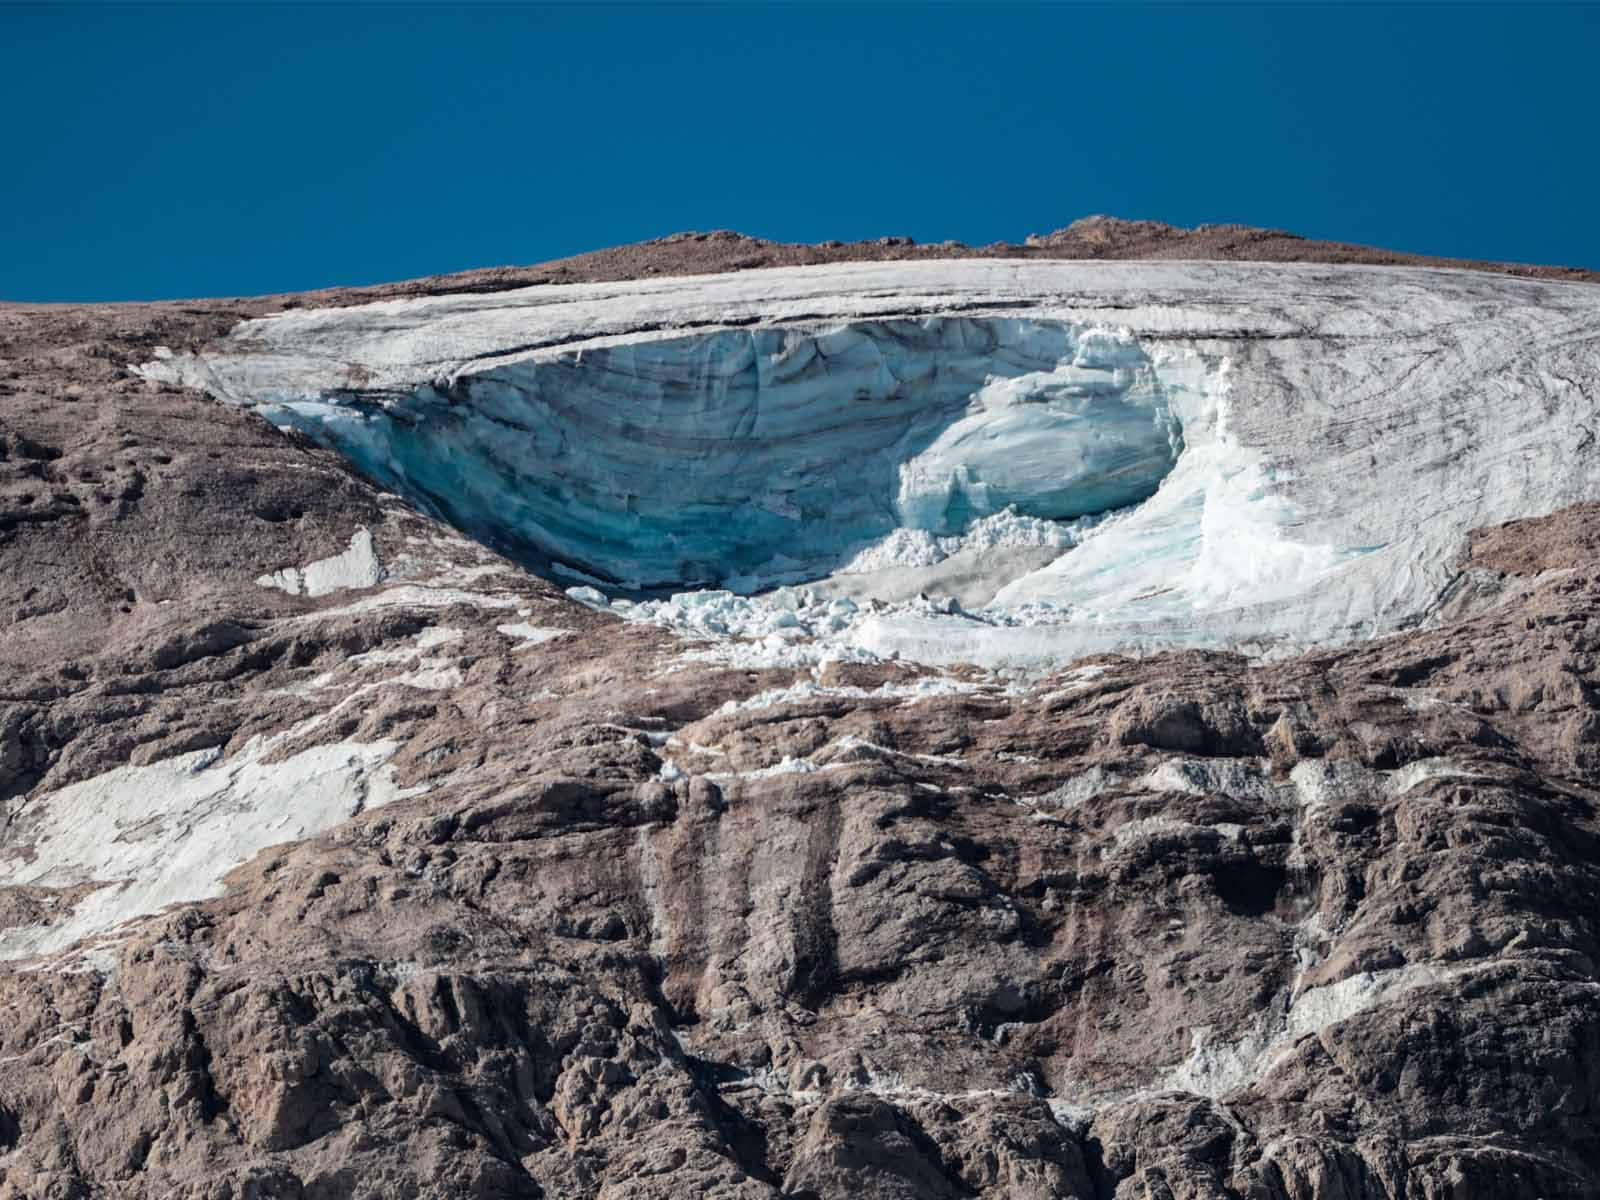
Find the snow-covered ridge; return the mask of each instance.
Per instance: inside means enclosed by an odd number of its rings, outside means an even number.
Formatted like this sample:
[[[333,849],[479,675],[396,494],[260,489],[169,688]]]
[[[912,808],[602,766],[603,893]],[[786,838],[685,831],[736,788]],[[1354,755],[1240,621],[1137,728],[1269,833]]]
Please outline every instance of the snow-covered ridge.
[[[148,363],[144,373],[200,386],[335,445],[370,473],[481,538],[616,582],[728,585],[737,591],[802,580],[855,572],[854,598],[945,592],[993,603],[981,613],[867,605],[814,633],[838,649],[935,661],[1038,662],[1114,647],[1191,644],[1273,649],[1385,632],[1425,617],[1449,582],[1467,529],[1600,496],[1594,405],[1600,394],[1600,288],[1448,271],[1255,264],[1025,263],[969,260],[814,267],[425,299],[289,314],[243,324],[217,351]],[[729,615],[753,604],[752,631],[770,624],[760,602],[717,601]],[[1052,522],[1111,512],[1069,536]]]

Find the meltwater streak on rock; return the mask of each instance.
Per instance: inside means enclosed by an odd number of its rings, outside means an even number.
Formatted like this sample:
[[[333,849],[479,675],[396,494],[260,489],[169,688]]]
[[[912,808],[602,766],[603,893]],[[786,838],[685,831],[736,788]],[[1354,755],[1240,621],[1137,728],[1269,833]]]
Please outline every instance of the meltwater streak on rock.
[[[465,374],[444,390],[428,386],[387,404],[288,403],[268,413],[340,451],[368,474],[490,544],[535,561],[555,560],[623,586],[658,588],[736,583],[743,590],[827,575],[858,551],[902,527],[950,535],[1007,508],[1034,518],[1069,519],[1126,506],[1150,496],[1176,459],[1179,435],[1157,372],[1136,342],[1107,333],[1032,321],[951,317],[850,324],[815,333],[792,329],[737,330],[564,353]]]

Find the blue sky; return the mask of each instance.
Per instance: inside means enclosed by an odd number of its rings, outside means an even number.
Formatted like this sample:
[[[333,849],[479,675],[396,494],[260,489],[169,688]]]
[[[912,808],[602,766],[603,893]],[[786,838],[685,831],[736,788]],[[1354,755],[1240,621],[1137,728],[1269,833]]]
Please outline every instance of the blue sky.
[[[1497,5],[763,5],[712,6],[132,5],[0,7],[0,111],[6,114],[0,187],[0,298],[76,300],[243,294],[379,281],[486,265],[524,263],[687,229],[730,228],[789,241],[907,235],[923,240],[1018,240],[1095,211],[1188,224],[1232,220],[1420,252],[1600,267],[1599,6]]]

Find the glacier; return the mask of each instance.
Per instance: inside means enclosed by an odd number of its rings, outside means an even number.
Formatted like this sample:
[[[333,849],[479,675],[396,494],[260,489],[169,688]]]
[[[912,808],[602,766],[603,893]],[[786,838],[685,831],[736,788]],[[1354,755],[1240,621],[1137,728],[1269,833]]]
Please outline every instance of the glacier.
[[[1600,496],[1595,407],[1600,393],[1600,288],[1455,271],[1290,264],[955,261],[845,264],[427,298],[283,314],[243,323],[220,344],[189,355],[164,351],[140,373],[201,388],[336,448],[374,479],[479,539],[581,589],[589,603],[698,636],[754,638],[729,661],[788,663],[852,656],[1030,666],[1107,650],[1216,645],[1265,654],[1391,632],[1430,619],[1458,585],[1467,530]]]
[[[1005,513],[1050,523],[1127,507],[1154,494],[1181,450],[1180,424],[1159,372],[1133,340],[1110,331],[1005,318],[931,317],[913,321],[851,323],[815,332],[781,328],[735,330],[573,352],[487,369],[383,403],[293,399],[271,410],[273,417],[337,449],[373,478],[493,546],[540,565],[556,564],[631,590],[727,585],[745,591],[822,577],[899,530],[960,537],[976,522]]]

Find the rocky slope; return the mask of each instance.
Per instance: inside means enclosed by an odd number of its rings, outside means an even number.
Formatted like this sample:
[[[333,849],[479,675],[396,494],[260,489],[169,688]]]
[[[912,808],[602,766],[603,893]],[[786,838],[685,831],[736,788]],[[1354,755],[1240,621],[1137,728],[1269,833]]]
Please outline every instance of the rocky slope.
[[[715,235],[678,238],[551,267],[300,298],[95,307],[0,306],[0,923],[0,1196],[257,1198],[590,1196],[1395,1198],[1582,1197],[1600,1192],[1600,692],[1600,490],[1589,483],[1584,423],[1598,399],[1592,283],[1536,281],[1472,294],[1479,326],[1445,328],[1368,398],[1392,412],[1371,443],[1447,413],[1484,497],[1428,545],[1449,585],[1398,632],[1251,659],[1227,647],[1052,659],[1022,672],[871,655],[746,653],[816,644],[815,629],[752,643],[587,602],[367,482],[337,453],[268,423],[258,411],[133,366],[240,361],[237,321],[283,311],[573,278],[728,269],[736,245]],[[1163,231],[1103,221],[1010,253],[1065,257],[1084,249],[1274,258],[1315,245],[1261,232]],[[1311,338],[1391,285],[1432,303],[1476,276],[1334,274],[1288,286],[1331,294]],[[1533,343],[1491,371],[1480,351],[1505,321],[1504,288],[1573,324],[1560,346]],[[1258,372],[1286,393],[1338,395],[1337,377]],[[1270,337],[1203,352],[1281,365]],[[893,245],[804,249],[817,259],[918,254]]]

